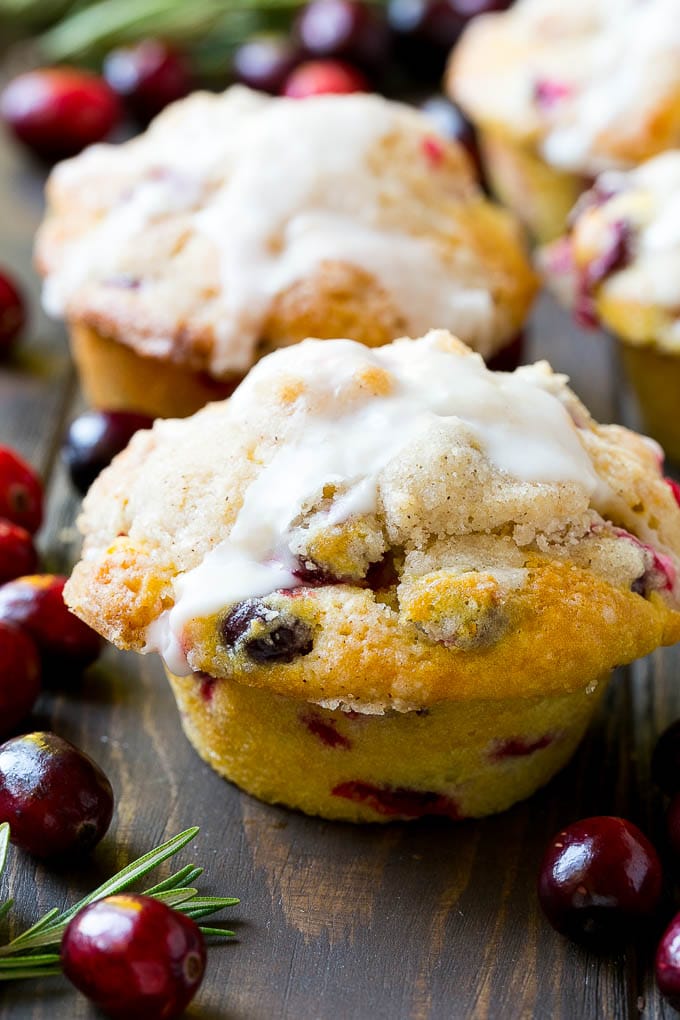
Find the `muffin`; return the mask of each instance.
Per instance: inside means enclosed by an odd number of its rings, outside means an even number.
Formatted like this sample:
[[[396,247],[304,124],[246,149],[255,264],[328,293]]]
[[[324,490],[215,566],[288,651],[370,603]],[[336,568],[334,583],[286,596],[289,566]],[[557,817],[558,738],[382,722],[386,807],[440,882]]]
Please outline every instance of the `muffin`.
[[[470,24],[452,57],[448,72],[448,89],[480,130],[485,169],[496,193],[517,212],[539,240],[551,240],[562,232],[571,206],[597,173],[611,169],[628,169],[680,143],[680,0],[519,0],[509,11],[479,17]]]
[[[198,752],[214,769],[253,795],[331,819],[376,822],[433,814],[461,818],[501,811],[545,782],[571,757],[602,694],[611,668],[680,638],[679,593],[680,511],[664,479],[657,445],[618,426],[599,426],[546,362],[498,374],[448,332],[435,330],[420,340],[401,340],[373,350],[349,340],[308,340],[262,359],[228,401],[210,405],[188,420],[158,421],[151,431],[140,432],[89,490],[79,523],[86,542],[65,594],[71,610],[121,648],[162,654],[186,733]]]
[[[629,172],[609,172],[601,175],[575,208],[568,233],[541,251],[540,260],[548,280],[560,298],[572,308],[577,321],[586,326],[602,325],[617,337],[624,365],[638,397],[645,427],[663,445],[668,455],[680,461],[680,421],[677,407],[680,390],[680,150],[673,150],[654,158]]]
[[[313,335],[325,338],[348,335],[373,348],[409,332],[413,336],[435,325],[452,329],[486,358],[512,356],[537,285],[515,219],[483,197],[463,147],[437,136],[428,118],[411,108],[370,95],[320,96],[303,101],[269,97],[236,86],[221,95],[197,93],[165,110],[142,136],[120,146],[98,145],[56,168],[48,181],[48,213],[37,239],[37,264],[45,277],[44,302],[49,312],[66,317],[86,396],[93,405],[180,417],[231,391],[260,355]]]

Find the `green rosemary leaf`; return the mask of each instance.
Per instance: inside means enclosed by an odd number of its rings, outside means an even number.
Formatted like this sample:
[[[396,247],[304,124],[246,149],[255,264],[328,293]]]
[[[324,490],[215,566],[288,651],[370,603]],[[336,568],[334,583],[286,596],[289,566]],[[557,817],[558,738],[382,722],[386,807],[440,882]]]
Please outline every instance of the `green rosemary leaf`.
[[[4,981],[33,978],[40,978],[48,976],[59,975],[62,973],[61,967],[58,965],[39,967],[33,967],[28,965],[29,961],[27,960],[27,967],[14,970],[0,970],[0,981]]]
[[[181,888],[183,889],[161,891],[160,893],[156,893],[153,898],[162,902],[168,906],[175,907],[188,901],[191,902],[197,894],[198,890],[191,888]]]
[[[29,966],[33,967],[41,965],[51,965],[58,964],[60,959],[59,954],[54,953],[48,954],[35,954],[28,956],[0,960],[0,972],[20,969]]]
[[[239,898],[227,897],[205,896],[197,897],[188,905],[193,909],[211,908],[213,910],[219,910],[240,903]]]
[[[33,925],[14,939],[11,945],[19,949],[27,940],[40,932],[53,921],[54,918],[58,916],[59,910],[55,907],[50,910],[45,914]],[[0,958],[2,955],[2,951],[0,948]]]
[[[227,929],[202,926],[199,925],[199,929],[205,937],[234,937],[236,933]]]
[[[3,822],[0,826],[0,877],[2,876],[6,864],[10,835],[10,828],[8,822]]]
[[[150,896],[154,896],[158,893],[169,889],[173,889],[185,885],[191,885],[196,877],[204,872],[202,868],[197,868],[192,865],[187,865],[163,881],[144,891],[144,895]]]
[[[186,885],[194,885],[196,881],[204,872],[204,868],[195,866],[193,866],[192,870],[184,877],[184,881]]]

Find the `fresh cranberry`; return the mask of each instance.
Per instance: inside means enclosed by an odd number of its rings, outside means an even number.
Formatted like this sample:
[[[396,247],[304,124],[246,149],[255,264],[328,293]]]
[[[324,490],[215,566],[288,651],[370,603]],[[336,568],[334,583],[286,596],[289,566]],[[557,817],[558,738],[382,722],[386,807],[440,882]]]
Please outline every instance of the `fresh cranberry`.
[[[56,159],[75,155],[88,145],[103,140],[119,122],[121,112],[117,97],[104,80],[85,71],[64,67],[43,69],[25,72],[12,80],[0,97],[0,113],[18,139],[40,156],[50,159]]]
[[[206,951],[203,936],[194,921],[151,897],[136,894],[124,893],[104,898],[88,905],[73,918],[66,929],[61,942],[61,962],[65,975],[82,993],[108,1016],[125,1020],[170,1020],[182,1014],[201,984],[206,964]]]
[[[459,143],[465,148],[473,163],[478,176],[481,176],[481,166],[474,128],[464,115],[458,106],[441,95],[433,95],[424,100],[420,105],[420,109],[432,122],[439,134],[446,138]]]
[[[0,820],[10,824],[12,842],[37,857],[46,858],[63,854],[68,851],[88,851],[102,839],[110,824],[114,804],[111,784],[99,766],[71,743],[51,732],[35,732],[10,739],[0,746]]]
[[[658,946],[655,959],[655,969],[657,985],[661,993],[675,1010],[680,1010],[680,914],[676,914],[666,929]]]
[[[440,81],[449,53],[460,35],[464,23],[459,14],[448,0],[389,0],[387,11],[388,21],[394,34],[397,62],[419,77],[432,82]]]
[[[30,574],[36,569],[38,559],[31,535],[23,528],[10,522],[0,518],[0,585],[23,575]]]
[[[6,737],[30,712],[40,692],[40,661],[38,652],[33,641],[26,633],[11,625],[0,622],[0,738]]]
[[[128,444],[131,438],[138,430],[149,429],[153,424],[153,419],[143,414],[120,411],[98,411],[92,410],[84,413],[75,419],[69,427],[62,450],[63,457],[73,483],[79,492],[85,493],[98,475],[111,461],[115,455],[122,451]]]
[[[31,533],[37,531],[43,521],[43,492],[40,480],[32,468],[10,448],[0,445],[0,516],[24,528]]]
[[[343,62],[335,60],[318,60],[304,63],[297,67],[286,80],[283,89],[283,94],[290,98],[302,99],[321,94],[347,94],[368,90],[368,82],[359,70]]]
[[[390,47],[390,30],[379,7],[356,0],[311,0],[302,11],[296,23],[295,31],[302,47],[311,57],[342,59],[359,66],[373,75],[386,64]]]
[[[221,625],[221,636],[227,647],[237,650],[242,649],[249,658],[258,663],[276,662],[287,663],[310,653],[313,647],[313,636],[310,627],[303,621],[264,603],[261,599],[251,598],[239,603],[230,610]]]
[[[110,87],[122,99],[133,114],[145,124],[169,104],[187,95],[191,89],[192,84],[190,68],[183,55],[160,40],[147,39],[130,46],[112,50],[104,60],[103,74]]]
[[[21,577],[0,586],[0,620],[20,627],[28,632],[38,647],[46,663],[54,672],[63,673],[67,668],[83,669],[94,661],[101,653],[102,639],[89,626],[69,611],[63,600],[63,590],[66,580],[64,576],[44,574]]]
[[[300,52],[287,35],[272,33],[252,36],[235,51],[233,59],[233,71],[237,80],[248,87],[273,94],[279,94],[286,80],[300,61]]]
[[[365,805],[378,814],[392,818],[414,819],[429,816],[444,816],[456,821],[462,817],[457,803],[448,795],[427,791],[423,791],[400,787],[381,786],[357,780],[340,783],[332,789],[332,795]]]
[[[25,305],[23,298],[16,284],[8,273],[2,269],[0,273],[0,357],[5,356],[11,349],[25,323],[26,318]]]
[[[664,792],[671,796],[680,792],[680,718],[666,728],[656,742],[651,761],[651,774],[653,782]]]
[[[550,843],[541,864],[538,885],[538,894],[541,905],[549,921],[557,931],[594,948],[603,948],[628,936],[637,923],[653,914],[659,900],[662,886],[662,871],[658,855],[650,842],[636,826],[623,818],[598,816],[576,822],[557,834]]]

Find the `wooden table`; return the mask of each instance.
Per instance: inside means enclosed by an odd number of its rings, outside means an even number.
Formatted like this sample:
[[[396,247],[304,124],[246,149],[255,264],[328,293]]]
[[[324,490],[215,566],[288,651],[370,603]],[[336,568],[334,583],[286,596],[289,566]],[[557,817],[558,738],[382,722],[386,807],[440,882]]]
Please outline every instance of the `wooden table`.
[[[663,804],[649,782],[649,752],[659,731],[680,714],[677,650],[667,650],[618,673],[598,720],[571,764],[544,791],[503,815],[480,822],[397,824],[360,828],[324,822],[258,803],[220,779],[198,759],[181,733],[177,713],[158,661],[109,650],[83,678],[64,676],[61,690],[43,694],[34,717],[35,728],[52,728],[96,757],[110,777],[118,799],[111,831],[86,867],[53,869],[13,850],[6,880],[16,898],[14,924],[26,926],[51,905],[65,906],[132,858],[191,824],[200,824],[201,834],[179,859],[205,865],[204,891],[242,897],[232,916],[239,940],[210,950],[208,972],[190,1016],[231,1020],[461,1020],[469,1018],[564,1020],[676,1016],[658,999],[651,971],[652,946],[603,959],[588,955],[556,935],[543,919],[535,897],[536,871],[548,838],[563,824],[589,814],[626,814],[655,837],[663,832]],[[59,447],[65,423],[80,409],[80,399],[62,328],[45,320],[38,303],[38,283],[30,268],[32,236],[41,215],[42,174],[29,160],[0,137],[0,262],[10,265],[32,296],[32,324],[15,360],[0,369],[0,442],[14,446],[42,472],[48,490],[48,517],[39,539],[46,570],[67,572],[78,552],[73,522],[79,505],[60,464]],[[531,330],[531,356],[545,356],[570,376],[576,390],[601,420],[633,420],[608,340],[579,334],[548,299],[538,306]],[[14,1020],[93,1017],[95,1011],[60,978],[1,987],[0,1016]]]

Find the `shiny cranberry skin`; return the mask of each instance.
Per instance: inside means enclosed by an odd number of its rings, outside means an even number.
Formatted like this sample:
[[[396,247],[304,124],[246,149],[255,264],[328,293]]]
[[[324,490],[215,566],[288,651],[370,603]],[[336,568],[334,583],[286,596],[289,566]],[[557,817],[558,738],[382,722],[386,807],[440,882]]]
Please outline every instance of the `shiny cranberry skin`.
[[[61,962],[65,975],[79,990],[108,1016],[125,1020],[168,1020],[180,1016],[199,988],[205,971],[206,953],[203,936],[194,921],[149,896],[124,893],[107,897],[90,904],[77,914],[66,928],[61,945]]]
[[[272,33],[253,36],[235,51],[232,67],[235,78],[241,83],[251,88],[273,94],[279,94],[286,80],[300,61],[300,51],[286,35]]]
[[[9,353],[25,323],[26,319],[25,303],[21,293],[16,284],[5,270],[0,270],[0,358]]]
[[[680,792],[680,718],[666,728],[657,741],[651,758],[651,773],[652,779],[663,792],[669,795],[673,795]]]
[[[43,515],[43,494],[42,485],[39,478],[30,465],[8,447],[0,445],[0,516],[24,528],[32,534],[41,526]]]
[[[359,66],[370,73],[378,72],[386,63],[390,47],[390,30],[380,8],[357,0],[311,0],[302,11],[296,22],[295,33],[302,47],[309,56],[316,58],[338,58]]]
[[[48,159],[58,159],[74,155],[90,144],[103,140],[118,123],[121,115],[120,104],[115,94],[104,80],[86,71],[65,67],[34,70],[23,73],[12,80],[0,96],[0,114],[18,139],[37,154]]]
[[[625,939],[640,921],[652,915],[659,901],[662,885],[662,869],[657,853],[645,835],[631,822],[618,817],[598,816],[576,822],[557,834],[549,844],[541,865],[538,884],[539,901],[549,921],[557,931],[592,948],[604,948]]]
[[[465,21],[449,0],[389,0],[387,11],[388,21],[394,34],[396,54],[400,64],[404,65],[413,73],[426,80],[439,81],[451,49],[459,37]]]
[[[145,123],[150,120],[169,104],[187,95],[192,88],[192,78],[188,63],[183,55],[160,40],[146,39],[131,46],[114,49],[106,57],[103,67],[103,74],[110,87],[125,103],[134,116]]]
[[[62,673],[70,668],[82,669],[91,664],[100,654],[103,642],[99,635],[85,623],[69,611],[63,600],[63,589],[67,579],[60,575],[38,574],[18,578],[0,587],[0,621],[8,622],[24,629],[33,638],[43,657],[45,664],[54,671]]]
[[[31,710],[40,692],[41,687],[40,678],[41,674],[39,654],[33,641],[26,633],[11,625],[0,622],[0,739],[9,735]]]
[[[36,857],[45,858],[61,855],[67,852],[84,852],[90,850],[103,838],[110,824],[114,802],[111,784],[99,766],[85,754],[69,742],[51,732],[35,732],[10,739],[0,746],[0,820],[10,824],[12,842]]]
[[[676,914],[664,932],[657,949],[655,960],[655,971],[657,984],[661,993],[675,1010],[680,1010],[680,914]]]
[[[0,518],[0,585],[26,574],[31,574],[37,567],[38,558],[30,533],[19,526]]]
[[[321,94],[348,94],[368,90],[368,82],[359,70],[337,60],[320,60],[305,62],[295,69],[284,84],[283,94],[290,98],[302,99]]]
[[[151,428],[154,419],[138,413],[119,411],[91,411],[84,413],[72,422],[67,432],[62,450],[62,455],[75,488],[84,494],[98,475],[111,461],[113,457],[124,449],[137,431]]]

